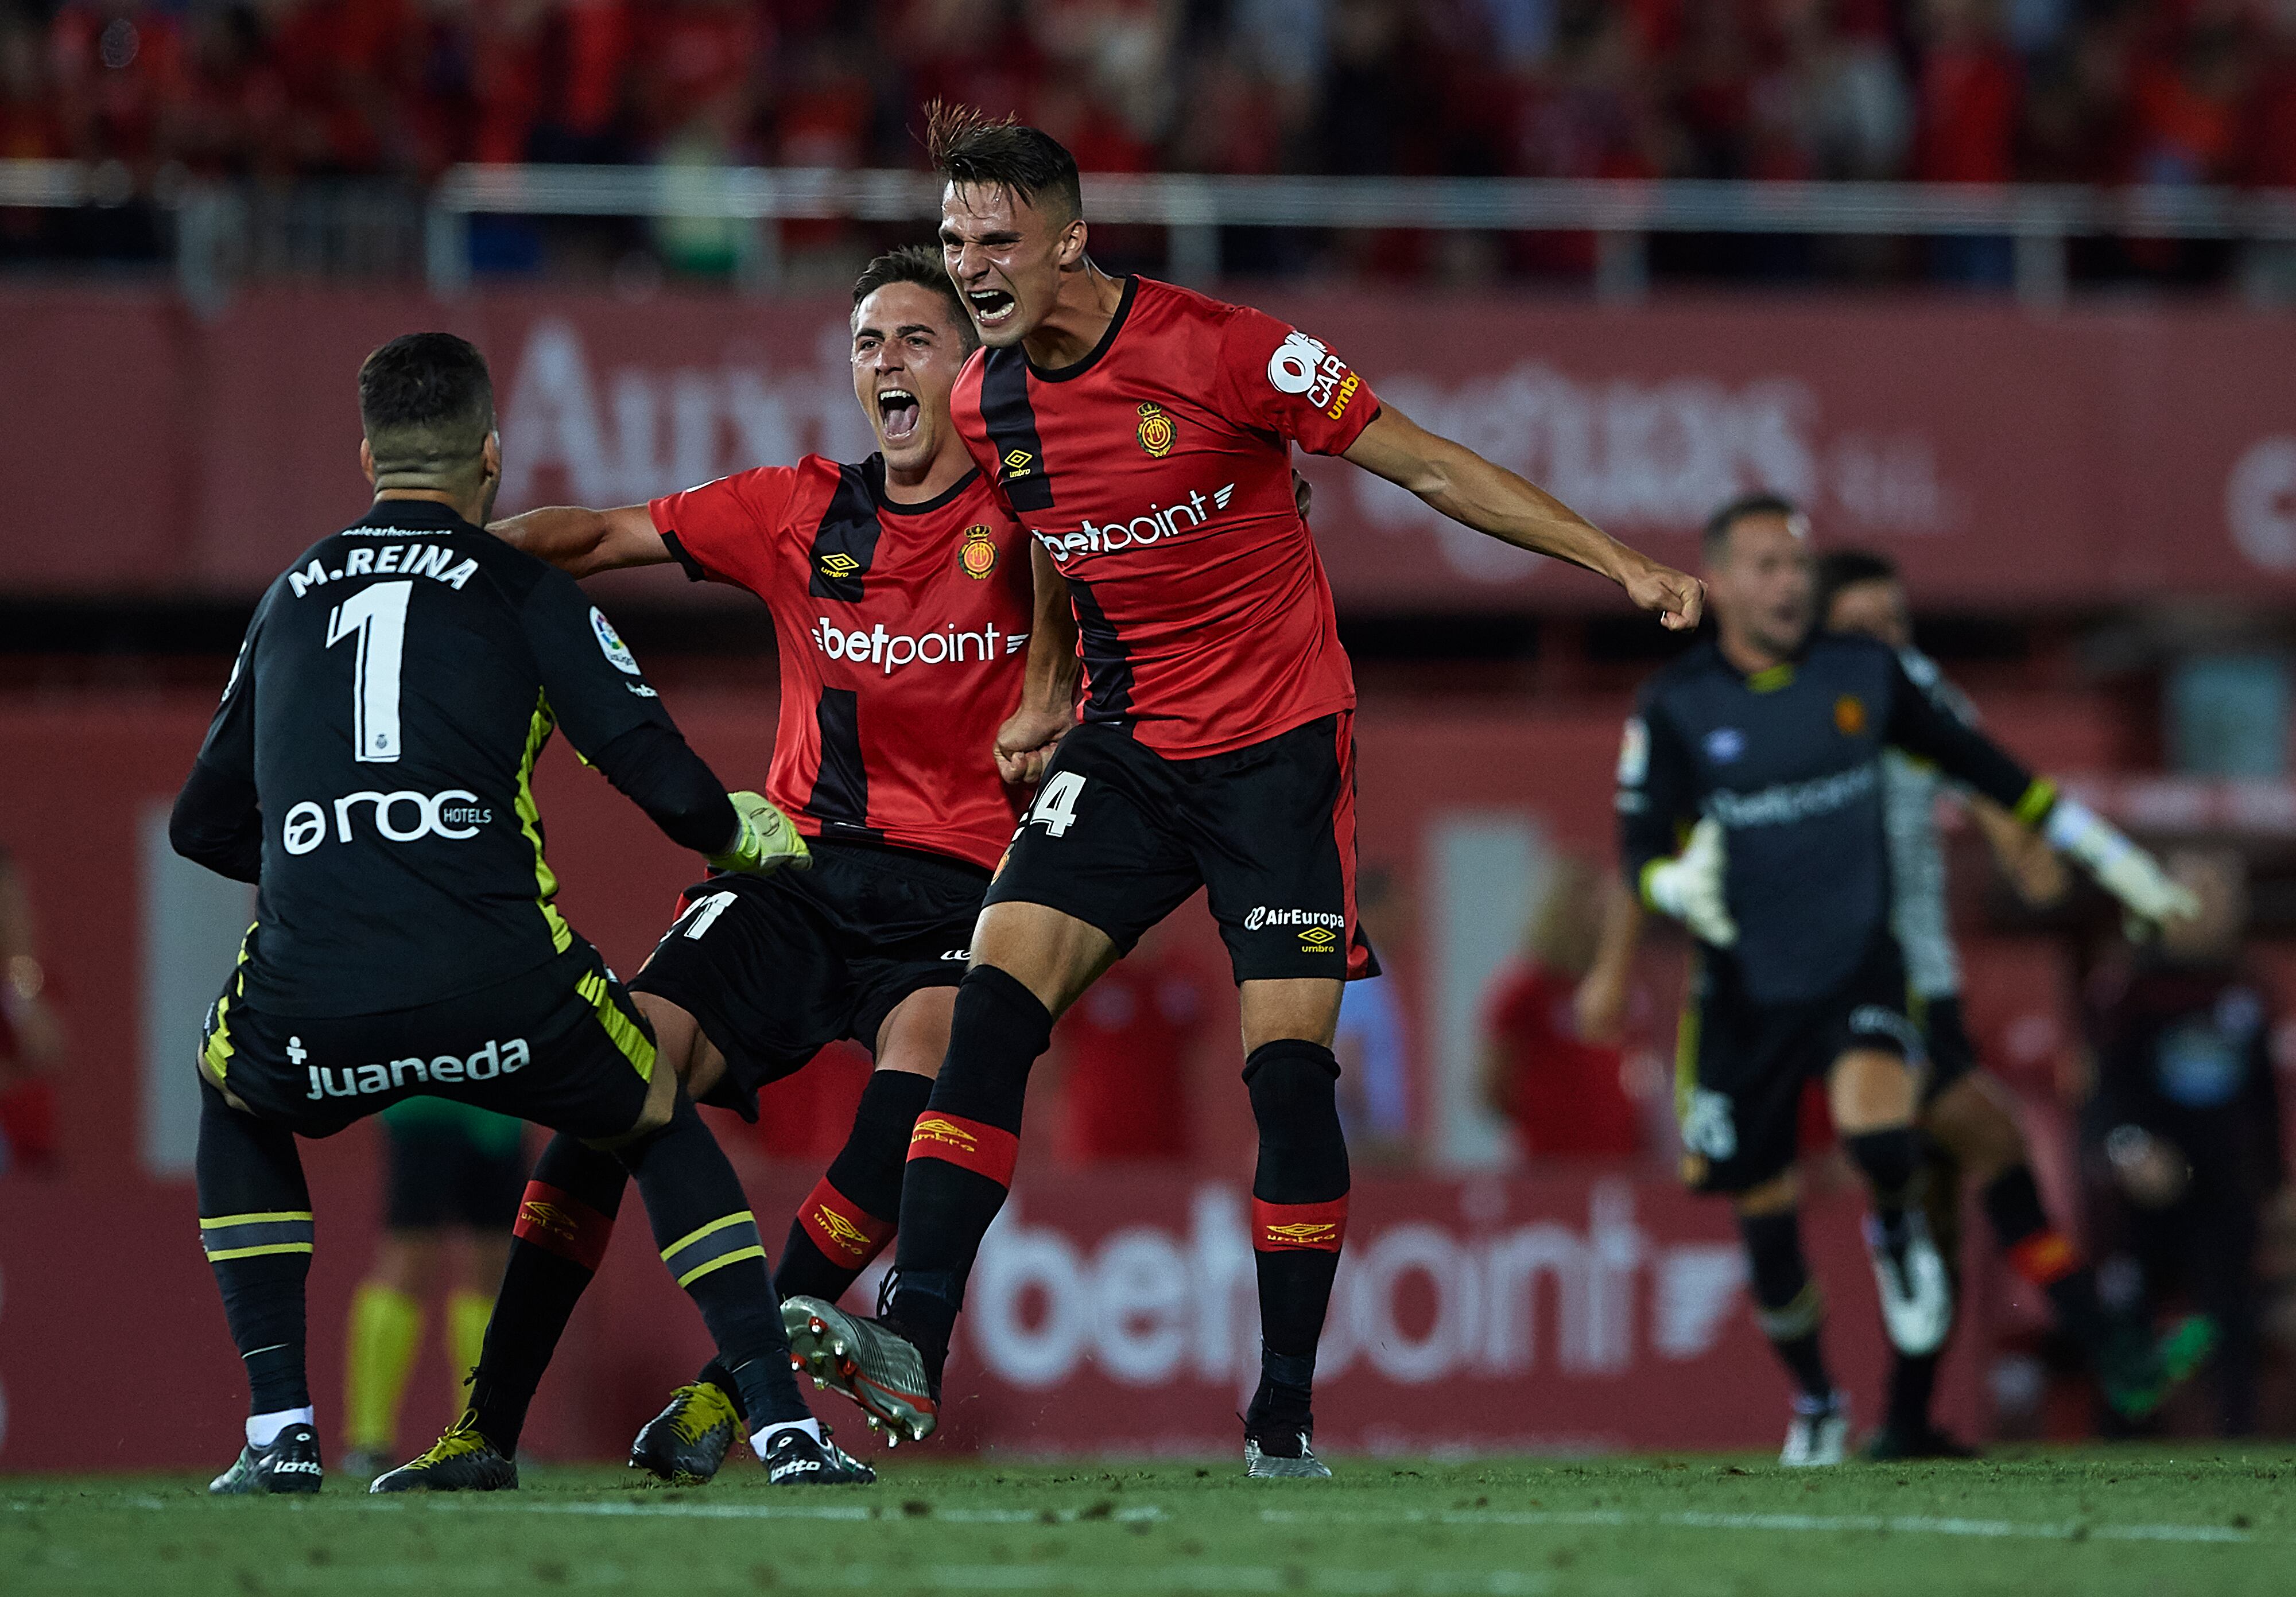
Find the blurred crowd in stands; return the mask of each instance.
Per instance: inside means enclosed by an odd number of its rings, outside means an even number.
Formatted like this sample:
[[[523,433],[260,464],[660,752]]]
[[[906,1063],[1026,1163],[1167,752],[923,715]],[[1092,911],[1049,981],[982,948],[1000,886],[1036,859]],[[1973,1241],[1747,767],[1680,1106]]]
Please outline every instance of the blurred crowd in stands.
[[[458,160],[916,165],[919,106],[938,94],[1022,114],[1068,141],[1087,170],[2205,183],[2296,186],[2296,0],[8,0],[0,13],[0,156],[119,160],[142,174],[427,176]]]

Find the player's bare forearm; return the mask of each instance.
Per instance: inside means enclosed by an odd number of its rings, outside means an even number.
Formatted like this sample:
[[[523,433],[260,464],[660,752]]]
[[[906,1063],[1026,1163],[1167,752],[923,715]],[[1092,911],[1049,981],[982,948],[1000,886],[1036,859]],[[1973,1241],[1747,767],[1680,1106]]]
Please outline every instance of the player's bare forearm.
[[[1628,987],[1646,913],[1637,895],[1620,879],[1613,878],[1605,885],[1595,955],[1574,997],[1575,1017],[1583,1040],[1605,1044],[1616,1042],[1623,1030]]]
[[[1447,517],[1503,542],[1580,566],[1619,583],[1639,608],[1658,611],[1665,627],[1679,630],[1695,627],[1703,608],[1703,585],[1613,539],[1545,490],[1461,445],[1425,430],[1391,405],[1386,405],[1346,452],[1346,458],[1409,491]]]
[[[509,544],[578,578],[606,570],[668,562],[671,554],[645,505],[631,505],[604,511],[567,506],[544,507],[490,524],[488,530]]]
[[[2020,823],[2007,810],[1983,796],[1971,795],[1969,808],[1997,864],[2024,904],[2035,908],[2046,908],[2062,900],[2069,888],[2069,875],[2062,860],[2041,835]]]
[[[1067,584],[1049,554],[1031,541],[1034,609],[1021,706],[997,732],[995,754],[1000,775],[1007,782],[1024,783],[1039,780],[1058,742],[1074,723],[1077,694],[1081,675],[1076,621]]]

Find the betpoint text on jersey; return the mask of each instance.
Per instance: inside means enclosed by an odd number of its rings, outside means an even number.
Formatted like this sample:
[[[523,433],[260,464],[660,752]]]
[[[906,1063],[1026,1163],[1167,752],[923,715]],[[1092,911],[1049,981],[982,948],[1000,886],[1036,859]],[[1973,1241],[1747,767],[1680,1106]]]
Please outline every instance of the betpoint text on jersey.
[[[820,651],[833,659],[880,664],[888,676],[898,667],[914,663],[931,665],[993,660],[1019,652],[1028,643],[1029,632],[1001,632],[992,621],[977,631],[961,631],[952,627],[920,635],[891,634],[882,622],[868,629],[847,630],[827,617],[820,617],[810,635]]]
[[[1152,544],[1201,527],[1213,512],[1227,508],[1236,486],[1230,483],[1216,489],[1208,496],[1200,490],[1192,490],[1184,501],[1168,507],[1151,504],[1147,512],[1124,521],[1095,522],[1084,520],[1078,532],[1066,534],[1035,533],[1037,538],[1056,561],[1064,562],[1074,554],[1112,553],[1138,545]]]

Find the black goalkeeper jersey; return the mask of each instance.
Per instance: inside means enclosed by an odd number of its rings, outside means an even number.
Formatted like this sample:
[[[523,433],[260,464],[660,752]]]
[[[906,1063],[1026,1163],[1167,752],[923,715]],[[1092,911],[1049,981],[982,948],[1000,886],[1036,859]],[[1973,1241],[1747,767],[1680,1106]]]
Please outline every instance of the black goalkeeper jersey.
[[[353,1016],[434,1003],[519,976],[571,949],[576,935],[560,913],[529,779],[554,727],[679,840],[699,848],[723,848],[736,824],[723,790],[688,749],[614,629],[572,580],[429,500],[380,500],[365,520],[311,546],[264,594],[176,812],[173,831],[179,850],[224,872],[258,880],[258,920],[242,953],[247,1003],[285,1016]]]
[[[1677,850],[1683,831],[1701,815],[1716,818],[1726,833],[1727,905],[1740,933],[1734,949],[1706,949],[1707,958],[1735,960],[1745,992],[1761,1004],[1808,1002],[1838,988],[1890,930],[1890,880],[1881,755],[1890,746],[1919,757],[2035,824],[2046,815],[2054,792],[1915,682],[1889,647],[1863,636],[1817,634],[1788,662],[1750,676],[1730,666],[1710,637],[1646,685],[1620,749],[1618,801],[1622,866],[1637,884],[1650,864]]]

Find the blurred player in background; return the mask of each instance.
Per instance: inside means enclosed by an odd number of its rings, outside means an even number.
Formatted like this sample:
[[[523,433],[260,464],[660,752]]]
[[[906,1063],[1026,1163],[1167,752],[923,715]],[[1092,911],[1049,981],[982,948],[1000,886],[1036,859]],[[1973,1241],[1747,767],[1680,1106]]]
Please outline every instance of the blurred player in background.
[[[683,739],[611,626],[573,582],[484,530],[502,472],[490,378],[479,350],[455,336],[422,332],[386,343],[360,367],[361,463],[377,494],[366,518],[315,545],[266,590],[169,825],[179,854],[258,887],[258,920],[207,1019],[199,1062],[201,1115],[195,1161],[201,1235],[251,1389],[244,1448],[209,1489],[219,1494],[316,1492],[323,1470],[305,1364],[305,1295],[315,1225],[295,1136],[327,1136],[406,1097],[435,1093],[608,1144],[639,1184],[665,1265],[695,1303],[748,1404],[772,1485],[873,1480],[824,1435],[797,1389],[755,1220],[733,1171],[624,987],[558,911],[530,776],[555,728],[669,837],[723,870],[757,873],[804,856],[804,839],[758,794],[731,798]],[[439,1480],[514,1487],[517,1470],[465,1416],[414,1468],[379,1477],[372,1490],[401,1490]]]
[[[1412,1106],[1408,1025],[1395,979],[1385,976],[1349,982],[1344,987],[1332,1047],[1341,1071],[1338,1080],[1338,1109],[1352,1160],[1391,1167],[1406,1166],[1412,1159],[1411,1128]],[[1405,902],[1388,870],[1374,865],[1359,872],[1357,895],[1357,913],[1365,938],[1374,947],[1404,942]]]
[[[1212,1019],[1212,975],[1181,945],[1175,921],[1168,921],[1150,933],[1062,1018],[1052,1038],[1061,1093],[1056,1149],[1062,1163],[1079,1168],[1128,1160],[1183,1161],[1195,1157],[1194,1063]]]
[[[2148,1413],[2205,1353],[2210,1333],[2205,1321],[2180,1325],[2157,1350],[2146,1323],[2134,1315],[2110,1314],[2099,1298],[2093,1272],[2079,1247],[2046,1216],[2021,1129],[1999,1085],[1980,1067],[1961,1010],[1961,964],[1949,926],[1946,848],[1937,807],[1949,795],[1972,816],[2002,872],[2027,903],[2043,906],[2063,898],[2068,886],[2063,864],[2046,840],[1989,798],[1954,788],[1935,765],[1890,747],[1882,756],[1884,812],[1890,844],[1893,922],[1928,1062],[1921,1085],[1920,1122],[1928,1171],[1924,1206],[1947,1269],[1956,1280],[1964,1185],[1975,1192],[2010,1267],[2046,1296],[2059,1323],[2090,1363],[2108,1403],[2126,1418]],[[1836,549],[1817,560],[1816,614],[1826,630],[1870,635],[1896,651],[1908,677],[1970,727],[1978,724],[1974,707],[1914,644],[1910,611],[1894,563],[1878,553]],[[1970,1449],[1932,1424],[1931,1405],[1941,1349],[1923,1355],[1897,1352],[1890,1379],[1886,1413],[1866,1452],[1877,1459],[1970,1456]],[[2173,943],[2187,934],[2183,923],[2171,921],[2163,935]]]
[[[955,1011],[948,1055],[911,1148],[892,1295],[877,1322],[813,1300],[791,1320],[793,1349],[888,1424],[919,1437],[935,1427],[941,1373],[975,1254],[1012,1182],[1027,1079],[1057,1017],[1142,935],[1201,888],[1227,944],[1241,996],[1246,1083],[1260,1135],[1252,1219],[1263,1331],[1263,1375],[1243,1421],[1249,1475],[1327,1477],[1310,1448],[1313,1364],[1344,1233],[1349,1178],[1331,1050],[1343,980],[1377,969],[1356,921],[1351,672],[1338,639],[1330,589],[1292,488],[1291,446],[1344,455],[1479,531],[1606,574],[1675,627],[1695,623],[1699,585],[1611,540],[1538,488],[1388,408],[1325,344],[1259,313],[1144,278],[1111,278],[1091,262],[1076,160],[1042,131],[936,104],[929,112],[928,152],[947,179],[940,231],[945,262],[987,346],[960,378],[952,409],[966,445],[1032,539],[1039,603],[1026,705],[998,739],[1008,775],[1045,780],[992,884]],[[1074,672],[1073,639],[1088,678],[1081,721],[1063,689]]]
[[[56,1139],[53,1077],[63,1058],[63,1034],[48,995],[45,970],[38,956],[30,897],[12,857],[0,849],[0,1174],[13,1167],[39,1167],[54,1159]]]
[[[1018,532],[960,442],[949,419],[949,394],[975,335],[936,253],[911,248],[876,258],[853,285],[850,328],[854,390],[879,445],[865,462],[763,466],[638,506],[537,509],[496,526],[497,536],[574,576],[675,561],[691,579],[728,582],[765,601],[778,645],[783,693],[767,792],[811,841],[808,869],[764,879],[714,878],[692,887],[631,990],[689,1093],[756,1120],[758,1088],[804,1067],[829,1043],[849,1037],[875,1055],[849,1141],[793,1219],[775,1283],[780,1298],[837,1298],[892,1237],[911,1132],[939,1068],[981,897],[1018,813],[993,758],[996,728],[1020,702],[1034,599]],[[505,1456],[515,1448],[533,1394],[609,1236],[625,1177],[613,1159],[562,1134],[541,1155],[472,1390],[478,1427]],[[747,1420],[737,1383],[713,1362],[638,1434],[629,1462],[664,1480],[694,1485],[712,1478]],[[1073,674],[1049,688],[1072,700]]]
[[[527,1173],[523,1122],[442,1098],[416,1097],[394,1104],[381,1113],[385,1158],[385,1229],[373,1268],[352,1296],[346,1344],[346,1474],[373,1478],[395,1456],[398,1416],[406,1385],[422,1341],[426,1299],[444,1282],[443,1336],[453,1383],[452,1413],[463,1407],[464,1388],[478,1364],[494,1291],[502,1278]]]
[[[2138,1304],[2154,1307],[2180,1291],[2212,1319],[2222,1338],[2213,1372],[2220,1433],[2246,1436],[2256,1429],[2260,1308],[2258,1256],[2264,1210],[2286,1192],[2288,1175],[2272,1040],[2276,1015],[2268,988],[2247,962],[2248,873],[2243,857],[2230,848],[2185,848],[2169,855],[2169,870],[2195,896],[2200,910],[2190,921],[2167,926],[2158,944],[2097,972],[2091,984],[2086,1015],[2095,1093],[2084,1115],[2084,1131],[2112,1175],[2139,1272]]]
[[[2114,829],[2029,773],[1948,708],[1882,643],[1813,628],[1814,585],[1806,519],[1785,499],[1759,494],[1724,505],[1710,520],[1703,545],[1716,629],[1646,686],[1624,736],[1618,770],[1621,866],[1646,905],[1682,921],[1699,944],[1677,1053],[1677,1105],[1689,1185],[1731,1197],[1737,1212],[1760,1322],[1797,1387],[1783,1463],[1794,1467],[1840,1462],[1849,1430],[1846,1397],[1834,1388],[1821,1349],[1822,1298],[1801,1257],[1793,1167],[1803,1084],[1823,1081],[1833,1122],[1869,1191],[1868,1241],[1891,1345],[1911,1358],[1936,1354],[1951,1326],[1952,1287],[1922,1210],[1916,1094],[1923,1056],[1893,924],[1882,754],[1894,748],[1926,761],[1994,801],[2089,867],[2134,914],[2156,921],[2191,912],[2191,898]],[[1595,979],[1621,983],[1639,920],[1623,916],[1611,922]]]
[[[1605,1011],[1590,1030],[1577,1004],[1598,951],[1606,885],[1584,861],[1567,857],[1558,862],[1548,888],[1526,928],[1521,952],[1501,969],[1483,999],[1481,1079],[1485,1103],[1513,1125],[1521,1153],[1529,1159],[1630,1158],[1644,1151],[1643,1109],[1625,1082],[1626,1058],[1617,1042],[1625,1004],[1626,982],[1617,983],[1617,1014]]]

